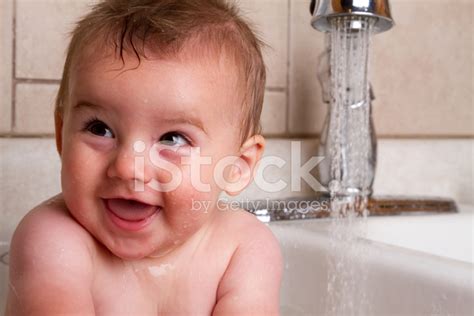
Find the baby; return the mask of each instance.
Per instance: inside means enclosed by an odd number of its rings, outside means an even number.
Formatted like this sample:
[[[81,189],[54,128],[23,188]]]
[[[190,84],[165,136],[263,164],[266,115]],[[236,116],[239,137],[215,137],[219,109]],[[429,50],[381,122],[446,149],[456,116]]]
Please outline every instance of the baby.
[[[282,263],[279,245],[269,229],[246,211],[225,209],[218,201],[220,193],[237,194],[248,185],[264,148],[264,138],[258,134],[265,82],[265,70],[258,40],[234,8],[221,0],[108,0],[97,4],[76,26],[69,47],[55,110],[57,148],[62,160],[61,180],[63,192],[28,212],[16,230],[11,243],[10,282],[6,315],[277,315],[279,311],[279,291]]]

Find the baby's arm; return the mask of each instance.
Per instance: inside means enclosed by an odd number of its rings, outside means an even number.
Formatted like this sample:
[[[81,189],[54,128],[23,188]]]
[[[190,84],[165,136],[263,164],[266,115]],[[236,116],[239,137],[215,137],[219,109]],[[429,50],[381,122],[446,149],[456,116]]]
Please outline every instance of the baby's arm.
[[[92,280],[92,262],[90,256],[90,252],[80,236],[80,228],[59,206],[43,205],[30,212],[19,225],[13,237],[10,251],[10,279],[6,315],[94,315],[94,308],[90,288]]]
[[[219,285],[217,296],[217,302],[212,315],[279,315],[279,297],[282,268],[282,260],[280,248],[278,242],[268,228],[261,223],[256,223],[247,229],[243,233],[246,237],[233,254],[231,261]]]

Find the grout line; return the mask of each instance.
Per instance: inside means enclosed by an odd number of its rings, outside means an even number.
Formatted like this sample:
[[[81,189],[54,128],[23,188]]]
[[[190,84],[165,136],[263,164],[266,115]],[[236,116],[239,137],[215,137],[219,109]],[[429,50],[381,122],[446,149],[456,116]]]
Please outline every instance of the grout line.
[[[11,124],[10,131],[13,132],[16,126],[16,82],[15,78],[16,70],[16,15],[17,9],[16,0],[12,0],[12,53],[12,61],[11,84]]]
[[[474,140],[474,135],[451,135],[453,136],[445,135],[414,135],[410,136],[400,135],[392,135],[388,136],[379,136],[378,140],[442,140]],[[263,136],[267,139],[280,139],[284,140],[299,139],[318,139],[320,135],[314,134],[294,134],[290,135],[284,134],[267,134]],[[0,133],[0,138],[54,138],[56,134],[52,133],[35,134],[33,133],[15,133]]]
[[[466,139],[464,140],[474,139],[474,135],[441,135],[437,134],[429,135],[418,135],[414,134],[416,135],[379,135],[378,134],[377,139],[390,139],[397,140],[395,139],[406,140],[439,140],[454,139],[459,140]]]
[[[291,49],[291,11],[291,0],[287,0],[287,7],[288,11],[287,20],[287,50],[286,73],[286,107],[285,134],[288,135],[290,134],[289,128],[290,112],[290,98],[291,94],[290,89],[290,63],[291,57],[290,59]]]
[[[56,79],[46,79],[28,78],[16,78],[16,82],[19,83],[39,84],[60,84],[60,80]]]
[[[284,87],[267,87],[266,86],[265,91],[272,92],[286,92],[286,88]]]
[[[378,135],[376,140],[474,140],[474,135]],[[290,134],[292,135],[284,134],[264,134],[264,138],[271,139],[277,138],[282,139],[310,139],[312,138],[317,139],[321,136],[318,134]]]
[[[46,139],[47,138],[53,138],[56,136],[53,134],[33,134],[23,133],[25,134],[19,133],[0,133],[0,138],[42,138]]]

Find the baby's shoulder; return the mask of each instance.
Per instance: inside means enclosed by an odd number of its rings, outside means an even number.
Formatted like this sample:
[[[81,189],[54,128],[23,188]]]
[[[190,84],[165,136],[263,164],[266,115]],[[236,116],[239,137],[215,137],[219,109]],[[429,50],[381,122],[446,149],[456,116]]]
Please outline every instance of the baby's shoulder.
[[[28,212],[20,222],[14,234],[18,234],[22,235],[26,234],[32,237],[37,237],[33,240],[40,240],[43,238],[49,238],[61,236],[60,240],[67,241],[80,241],[83,243],[88,243],[92,241],[92,236],[70,215],[61,193],[43,202]]]
[[[226,235],[229,236],[235,240],[239,248],[244,249],[250,246],[263,245],[274,249],[279,247],[278,242],[269,227],[258,219],[256,216],[245,210],[241,209],[234,209],[232,210],[227,209],[223,210],[219,210],[218,222],[218,226],[221,232]]]
[[[7,310],[7,315],[25,314],[49,315],[75,311],[84,311],[84,314],[92,314],[93,308],[90,292],[93,281],[93,264],[87,234],[82,228],[69,214],[63,200],[60,195],[37,206],[26,215],[18,225],[13,236],[10,248],[10,287],[15,295],[8,295]]]
[[[14,233],[11,244],[11,258],[16,258],[21,263],[28,264],[31,259],[50,257],[62,258],[63,261],[78,261],[87,264],[92,252],[93,239],[84,228],[73,219],[69,213],[64,202],[60,194],[40,204],[27,213],[18,225]]]
[[[250,314],[273,315],[278,314],[278,300],[282,269],[282,256],[279,244],[269,227],[260,221],[255,215],[243,210],[221,211],[220,216],[223,229],[227,230],[226,234],[232,240],[236,242],[236,247],[218,286],[215,314]]]

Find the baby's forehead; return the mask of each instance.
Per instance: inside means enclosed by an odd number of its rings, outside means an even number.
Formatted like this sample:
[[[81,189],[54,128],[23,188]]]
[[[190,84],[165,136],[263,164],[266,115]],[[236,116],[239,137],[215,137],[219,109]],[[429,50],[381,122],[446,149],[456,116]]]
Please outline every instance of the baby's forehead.
[[[70,68],[70,79],[78,76],[78,73],[85,74],[99,70],[103,73],[114,76],[126,71],[130,71],[135,69],[142,70],[145,68],[152,69],[158,65],[167,64],[177,68],[185,67],[190,68],[198,68],[203,80],[213,80],[217,86],[223,87],[224,86],[229,87],[240,108],[244,101],[245,97],[245,82],[235,58],[224,51],[219,51],[214,48],[198,45],[191,43],[185,45],[178,51],[172,51],[160,50],[151,46],[145,47],[141,54],[129,49],[122,49],[121,54],[111,45],[105,45],[102,43],[91,43],[83,47],[76,57]],[[156,72],[156,79],[160,78],[160,73],[158,69]],[[138,80],[147,80],[145,77]]]
[[[208,89],[203,89],[202,94],[207,94],[209,99],[217,93],[226,92],[229,102],[219,104],[219,111],[225,112],[235,120],[236,115],[240,115],[244,99],[243,86],[239,75],[238,68],[233,60],[224,54],[216,55],[212,50],[200,49],[193,47],[185,47],[174,55],[157,53],[152,48],[148,48],[141,56],[124,49],[121,56],[111,47],[98,43],[85,48],[77,58],[71,69],[72,89],[75,89],[74,85],[79,81],[83,82],[88,81],[88,77],[93,74],[101,78],[113,78],[129,71],[143,72],[145,76],[130,76],[137,82],[143,82],[144,85],[150,83],[154,84],[164,79],[160,71],[165,67],[174,70],[173,79],[190,75],[193,85],[200,85],[196,81],[208,82],[212,84],[201,86]],[[92,80],[89,86],[98,82],[98,80]],[[181,94],[186,94],[186,90],[181,88]],[[100,85],[106,84],[106,79]],[[197,68],[197,72],[192,70]],[[181,69],[190,70],[189,72]]]
[[[115,65],[121,63],[123,68],[136,67],[141,64],[141,60],[171,62],[190,65],[200,67],[212,73],[218,73],[228,80],[233,79],[237,81],[241,81],[241,71],[240,62],[234,53],[211,42],[209,43],[199,41],[187,40],[179,49],[175,49],[166,47],[155,47],[152,43],[146,44],[139,51],[129,47],[125,47],[118,49],[115,45],[107,44],[101,41],[95,41],[82,45],[73,58],[72,68],[77,71],[78,67],[94,67],[99,63],[106,63]],[[145,67],[150,66],[148,63]]]

